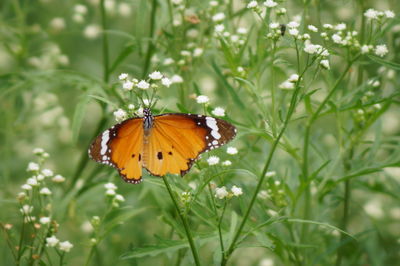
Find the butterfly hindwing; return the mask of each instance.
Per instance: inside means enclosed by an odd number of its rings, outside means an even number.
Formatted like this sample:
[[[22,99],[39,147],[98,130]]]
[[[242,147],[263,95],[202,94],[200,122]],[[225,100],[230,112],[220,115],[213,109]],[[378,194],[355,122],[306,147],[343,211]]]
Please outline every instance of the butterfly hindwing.
[[[97,137],[90,147],[89,152],[90,156],[96,161],[108,165],[112,166],[117,169],[125,181],[131,183],[137,183],[141,182],[143,158],[143,118],[135,118],[126,120],[121,123],[116,125],[105,131]]]
[[[219,119],[200,115],[182,114],[165,114],[154,117],[153,127],[147,143],[144,148],[146,156],[145,167],[152,175],[162,176],[168,173],[184,175],[191,167],[193,163],[201,153],[218,147],[233,139],[236,133],[235,127],[226,121]]]

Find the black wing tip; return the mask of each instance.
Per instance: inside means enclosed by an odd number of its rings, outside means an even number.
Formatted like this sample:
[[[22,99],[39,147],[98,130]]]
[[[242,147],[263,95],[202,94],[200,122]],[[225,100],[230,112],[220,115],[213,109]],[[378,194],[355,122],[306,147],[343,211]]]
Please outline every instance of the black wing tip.
[[[128,178],[124,175],[120,174],[120,175],[125,182],[131,184],[140,184],[143,180],[141,176],[139,179],[132,179]]]

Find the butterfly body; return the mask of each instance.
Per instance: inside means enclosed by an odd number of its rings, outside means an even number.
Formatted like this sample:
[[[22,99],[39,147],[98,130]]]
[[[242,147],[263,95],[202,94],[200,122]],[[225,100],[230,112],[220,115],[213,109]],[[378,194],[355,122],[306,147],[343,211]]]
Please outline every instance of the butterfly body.
[[[173,113],[152,116],[150,109],[144,109],[143,113],[143,117],[132,118],[124,121],[116,125],[105,131],[96,138],[91,145],[89,151],[89,156],[96,161],[116,168],[125,181],[131,183],[140,183],[142,180],[142,167],[146,169],[151,174],[157,176],[163,176],[168,173],[184,175],[189,171],[193,163],[201,153],[218,147],[233,139],[236,134],[236,128],[225,120],[201,115]]]

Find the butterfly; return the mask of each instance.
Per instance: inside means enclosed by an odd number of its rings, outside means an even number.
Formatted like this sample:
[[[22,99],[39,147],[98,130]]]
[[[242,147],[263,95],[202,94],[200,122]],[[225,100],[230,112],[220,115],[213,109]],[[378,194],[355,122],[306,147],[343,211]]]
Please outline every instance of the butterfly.
[[[142,117],[131,118],[113,126],[96,137],[89,149],[90,158],[100,163],[111,166],[117,169],[120,175],[126,182],[136,184],[142,182],[142,168],[144,168],[152,175],[161,177],[168,173],[184,175],[189,171],[192,165],[201,153],[217,148],[233,139],[237,131],[233,125],[224,120],[202,115],[178,113],[170,113],[153,116],[149,108],[144,108]]]

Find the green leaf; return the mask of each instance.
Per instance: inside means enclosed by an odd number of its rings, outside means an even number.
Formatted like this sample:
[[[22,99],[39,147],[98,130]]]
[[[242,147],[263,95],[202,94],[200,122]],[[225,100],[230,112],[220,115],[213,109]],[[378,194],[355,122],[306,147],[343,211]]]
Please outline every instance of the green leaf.
[[[84,116],[85,116],[87,104],[89,103],[89,98],[87,94],[83,95],[82,95],[75,109],[72,122],[72,139],[73,143],[76,143],[79,135],[79,133]]]
[[[97,95],[86,95],[89,97],[97,100],[108,104],[114,107],[115,109],[117,106],[117,105],[111,101],[110,101],[107,99],[101,96]]]
[[[373,61],[386,67],[396,70],[400,71],[400,64],[399,64],[389,61],[382,59],[376,56],[370,55],[368,55],[368,59],[369,58]]]
[[[115,227],[120,224],[121,224],[126,221],[139,214],[146,210],[146,208],[134,209],[131,208],[133,207],[128,207],[126,208],[122,208],[123,213],[121,214],[109,221],[107,221],[104,228],[105,232],[109,232],[110,231]]]
[[[248,110],[247,109],[243,103],[233,87],[231,86],[222,73],[219,68],[213,60],[212,65],[212,66],[217,75],[219,76],[226,89],[227,89],[235,103],[236,104],[241,108],[244,110]]]
[[[345,231],[344,231],[337,227],[331,225],[327,223],[324,223],[310,220],[296,219],[288,219],[285,221],[295,223],[304,223],[317,225],[341,232],[341,233],[346,235],[356,240],[352,235]]]
[[[130,44],[125,47],[124,47],[111,66],[108,71],[109,73],[110,74],[115,71],[115,70],[136,48],[136,44]]]
[[[230,230],[229,228],[228,240],[227,242],[230,246],[230,244],[233,240],[233,238],[235,234],[238,220],[238,216],[235,211],[232,211],[231,217]]]
[[[174,252],[181,249],[190,247],[186,239],[182,240],[175,240],[159,239],[159,243],[152,245],[147,245],[143,247],[135,248],[132,250],[127,252],[120,257],[121,259],[125,259],[138,258],[148,256],[156,256],[162,254]],[[215,233],[201,237],[196,242],[200,245],[213,241],[217,240],[217,236],[216,231]]]

